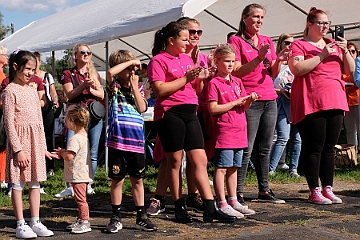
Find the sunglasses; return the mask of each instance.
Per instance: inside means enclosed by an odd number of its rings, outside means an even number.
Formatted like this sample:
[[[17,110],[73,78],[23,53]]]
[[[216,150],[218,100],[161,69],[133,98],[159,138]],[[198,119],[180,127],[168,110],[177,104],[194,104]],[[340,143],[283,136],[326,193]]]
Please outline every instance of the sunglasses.
[[[203,32],[204,31],[200,30],[189,29],[188,32],[189,30],[189,34],[196,35],[194,34],[198,34],[198,36],[201,36]]]
[[[287,45],[287,46],[292,44],[292,41],[284,41],[285,45]]]
[[[90,55],[93,53],[91,51],[87,50],[88,51],[82,50],[78,52],[82,55],[88,54],[86,55]]]
[[[356,50],[355,49],[351,49],[350,51],[349,49],[350,53],[355,54],[356,52]]]

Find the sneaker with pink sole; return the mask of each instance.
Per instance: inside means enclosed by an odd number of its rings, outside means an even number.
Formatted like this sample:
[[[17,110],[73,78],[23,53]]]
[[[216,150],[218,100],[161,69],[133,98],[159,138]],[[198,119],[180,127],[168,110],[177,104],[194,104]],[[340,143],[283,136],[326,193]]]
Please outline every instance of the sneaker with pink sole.
[[[342,200],[333,193],[332,188],[331,186],[327,186],[322,188],[322,195],[327,198],[331,200],[333,204],[341,204],[342,202]]]
[[[310,192],[308,200],[310,202],[321,205],[332,204],[332,201],[329,199],[323,196],[323,194],[321,192],[320,187],[318,187],[310,189]]]

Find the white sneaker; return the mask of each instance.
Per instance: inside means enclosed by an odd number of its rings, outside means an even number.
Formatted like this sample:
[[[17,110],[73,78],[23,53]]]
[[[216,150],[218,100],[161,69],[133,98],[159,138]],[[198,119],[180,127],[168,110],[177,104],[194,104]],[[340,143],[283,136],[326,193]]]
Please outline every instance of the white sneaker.
[[[11,199],[12,195],[12,189],[10,189],[7,194],[9,198],[10,197]]]
[[[40,194],[46,194],[46,193],[43,188],[40,188]]]
[[[3,188],[8,188],[8,184],[4,181],[2,183],[1,181],[0,187]]]
[[[248,215],[246,216],[250,215],[255,214],[255,211],[251,209],[247,208],[243,206],[237,201],[236,202],[234,205],[230,206],[235,210],[243,214],[244,215]]]
[[[55,195],[56,198],[63,198],[67,196],[72,196],[73,198],[74,194],[73,189],[72,187],[68,187],[66,188],[62,191],[60,193],[56,194]]]
[[[227,205],[221,208],[219,208],[221,211],[227,215],[231,216],[235,216],[237,219],[245,217],[244,216],[244,215],[238,211],[237,211],[230,206],[231,205]]]
[[[37,235],[24,221],[24,223],[17,225],[16,232],[16,238],[20,238],[24,239],[31,238],[36,238],[37,236]]]
[[[289,169],[289,166],[285,163],[283,164],[279,164],[277,167],[277,169]]]
[[[95,193],[95,192],[91,186],[92,185],[87,185],[87,194],[90,195],[94,195]]]
[[[47,229],[47,227],[42,224],[40,220],[39,220],[35,222],[30,222],[30,226],[34,233],[36,233],[37,236],[44,237],[53,236],[54,234],[51,230]]]

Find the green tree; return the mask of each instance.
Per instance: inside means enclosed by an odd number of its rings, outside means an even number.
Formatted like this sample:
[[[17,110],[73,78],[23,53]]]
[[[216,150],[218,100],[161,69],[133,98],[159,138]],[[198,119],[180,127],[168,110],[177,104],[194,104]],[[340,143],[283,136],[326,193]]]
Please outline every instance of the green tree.
[[[61,77],[64,70],[71,68],[70,61],[72,54],[72,50],[68,49],[63,52],[65,54],[62,59],[56,60],[55,61],[55,73],[53,77],[54,77],[56,85],[56,87],[59,87],[61,85],[60,82]],[[46,61],[43,65],[42,63],[41,69],[47,72],[52,72],[52,57],[48,57],[47,56]]]
[[[3,15],[0,11],[0,41],[5,38],[6,34],[10,31],[10,26],[4,26],[2,23],[3,19]]]

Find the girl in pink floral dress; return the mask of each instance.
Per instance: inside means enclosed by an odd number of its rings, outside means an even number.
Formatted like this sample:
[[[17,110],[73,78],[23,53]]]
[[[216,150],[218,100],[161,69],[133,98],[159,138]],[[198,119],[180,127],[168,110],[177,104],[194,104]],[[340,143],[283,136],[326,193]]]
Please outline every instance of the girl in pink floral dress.
[[[40,101],[36,89],[26,84],[34,75],[36,67],[36,58],[31,52],[25,51],[20,51],[10,56],[9,65],[9,75],[10,83],[5,89],[2,95],[4,114],[5,127],[7,136],[7,149],[6,182],[13,184],[12,200],[15,216],[17,220],[16,238],[33,238],[39,236],[51,236],[55,234],[46,228],[39,219],[40,197],[40,181],[46,181],[45,154],[48,158],[50,154],[46,150],[46,146],[41,113]],[[26,183],[28,184],[31,219],[29,226],[26,224],[23,215],[22,191]]]

